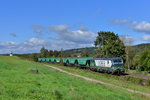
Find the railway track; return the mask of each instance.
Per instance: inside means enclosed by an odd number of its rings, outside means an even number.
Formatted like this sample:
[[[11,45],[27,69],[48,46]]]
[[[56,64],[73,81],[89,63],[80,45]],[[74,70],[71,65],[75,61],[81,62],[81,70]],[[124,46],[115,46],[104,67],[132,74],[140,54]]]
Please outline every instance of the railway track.
[[[150,76],[140,74],[132,73],[128,73],[129,76],[138,77],[144,79],[150,79]]]

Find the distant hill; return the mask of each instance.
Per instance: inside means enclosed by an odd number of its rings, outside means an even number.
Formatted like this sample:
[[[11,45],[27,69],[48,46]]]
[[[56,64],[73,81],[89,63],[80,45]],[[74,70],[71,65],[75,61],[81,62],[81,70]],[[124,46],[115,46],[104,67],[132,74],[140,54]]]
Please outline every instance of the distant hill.
[[[83,52],[85,49],[88,53],[92,53],[96,51],[97,49],[97,47],[88,47],[84,48],[80,48],[74,49],[64,50],[63,53],[74,54],[79,54]],[[147,48],[150,48],[150,43],[144,43],[140,44],[132,46],[134,49],[135,47],[136,52],[140,52]]]
[[[148,48],[146,49],[150,49],[150,43],[144,43],[140,44],[132,46],[132,47],[136,49],[136,52],[141,52],[145,49]]]
[[[9,56],[9,54],[0,54],[0,56]]]
[[[72,54],[78,54],[83,53],[84,49],[85,50],[89,53],[92,53],[96,51],[97,49],[97,47],[87,47],[85,48],[80,48],[74,49],[64,50],[63,53]]]

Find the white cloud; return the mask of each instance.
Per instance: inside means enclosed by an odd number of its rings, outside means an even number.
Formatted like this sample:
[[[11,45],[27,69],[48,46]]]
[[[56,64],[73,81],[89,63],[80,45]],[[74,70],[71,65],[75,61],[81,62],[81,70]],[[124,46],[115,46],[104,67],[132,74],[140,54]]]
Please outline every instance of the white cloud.
[[[62,40],[66,40],[72,42],[74,42],[82,44],[90,43],[94,41],[96,37],[96,33],[92,32],[88,30],[87,29],[85,26],[80,26],[77,30],[73,30],[73,28],[75,28],[74,26],[62,25],[58,25],[54,26],[50,26],[50,31],[53,32],[57,33],[59,38],[59,39],[61,38]]]
[[[0,42],[0,54],[9,53],[11,50],[15,52],[16,53],[26,53],[39,52],[39,51],[42,46],[49,47],[50,44],[51,46],[51,43],[45,40],[41,40],[37,38],[30,38],[29,40],[22,42],[24,43],[9,42]]]
[[[0,54],[8,53],[12,50],[15,53],[31,53],[40,52],[41,47],[43,46],[49,50],[61,50],[62,47],[65,51],[65,49],[69,49],[85,47],[89,47],[94,46],[93,43],[93,42],[96,38],[97,33],[89,31],[85,26],[81,26],[77,28],[75,26],[71,26],[67,25],[63,24],[65,25],[54,25],[49,27],[50,31],[50,33],[51,31],[53,36],[48,36],[46,37],[50,40],[41,39],[41,37],[37,38],[33,37],[27,40],[22,42],[23,43],[9,42],[0,42]],[[32,25],[32,29],[33,29],[35,33],[39,34],[43,34],[41,33],[46,30],[45,29],[43,26],[39,25]]]
[[[12,32],[11,34],[10,32],[10,36],[15,37],[16,37],[16,34]]]
[[[23,43],[25,44],[38,45],[42,45],[47,43],[46,40],[41,40],[37,38],[33,38],[35,37],[31,38],[27,41]]]
[[[93,43],[89,44],[80,44],[75,42],[65,41],[55,41],[54,43],[53,41],[52,48],[55,48],[59,50],[62,48],[65,50],[66,49],[80,48],[85,47],[89,47],[93,46]]]
[[[46,28],[44,26],[38,25],[32,25],[31,27],[36,34],[40,35],[44,32],[42,31],[45,31]]]
[[[11,52],[9,51],[13,48],[17,48],[15,47],[19,44],[18,43],[10,41],[6,41],[8,42],[0,42],[0,53],[3,53],[1,54]]]
[[[110,19],[110,23],[113,24],[117,24],[117,25],[129,23],[130,21],[125,19],[121,20],[118,20]]]
[[[25,52],[39,52],[41,47],[43,46],[47,47],[51,46],[51,42],[44,40],[43,40],[36,38],[32,37],[34,38],[30,38],[29,40],[25,41],[18,46],[19,47],[18,51],[22,50],[21,49]]]
[[[129,28],[133,30],[134,31],[139,32],[143,32],[149,34],[150,34],[150,23],[145,21],[143,21],[139,23],[135,21],[127,20],[126,19],[122,20],[117,20],[111,19],[110,22],[111,24],[123,26],[121,25],[127,25],[128,27]]]
[[[10,41],[6,42],[0,42],[0,49],[4,48],[8,48],[15,47],[17,44],[18,46],[18,43]]]
[[[150,35],[145,35],[141,37],[142,39],[142,40],[150,42]]]
[[[150,23],[146,22],[147,21],[142,21],[142,22],[138,24],[138,23],[135,22],[132,26],[133,30],[137,31],[138,32],[142,32],[149,33],[150,35]]]
[[[49,50],[61,50],[62,47],[64,50],[67,49],[78,48],[85,47],[89,47],[93,46],[93,43],[89,44],[91,43],[87,44],[82,44],[78,43],[65,40],[54,41],[52,42],[40,39],[34,37],[29,39],[28,40],[21,43],[11,42],[0,42],[0,54],[10,53],[11,49],[14,53],[31,53],[40,52],[41,47],[43,46],[47,48]]]
[[[68,29],[74,28],[72,27],[74,26],[69,26],[64,24],[62,25],[50,26],[50,31],[53,32],[60,33],[68,31]]]
[[[126,45],[132,45],[134,41],[137,41],[131,36],[120,36],[120,38],[124,43]]]

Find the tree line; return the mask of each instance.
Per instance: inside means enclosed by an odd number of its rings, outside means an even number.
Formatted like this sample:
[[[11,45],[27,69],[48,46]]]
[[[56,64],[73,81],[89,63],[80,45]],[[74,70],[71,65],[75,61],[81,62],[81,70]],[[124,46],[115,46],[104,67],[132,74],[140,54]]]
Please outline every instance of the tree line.
[[[40,57],[46,58],[47,57],[61,57],[61,51],[53,50],[49,50],[44,47],[44,46],[40,49]]]

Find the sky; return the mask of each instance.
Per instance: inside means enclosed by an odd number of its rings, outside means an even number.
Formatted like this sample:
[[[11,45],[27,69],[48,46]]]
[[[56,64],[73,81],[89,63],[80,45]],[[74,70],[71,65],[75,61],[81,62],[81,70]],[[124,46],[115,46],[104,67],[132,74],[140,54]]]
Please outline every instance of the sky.
[[[126,37],[126,39],[132,40],[134,45],[142,43],[150,43],[150,0],[0,0],[0,54],[9,53],[13,50],[13,53],[36,53],[40,52],[40,48],[44,46],[46,48],[50,50],[61,50],[61,48],[66,49],[80,48],[85,47],[89,47],[94,46],[94,41],[97,35],[97,32],[102,31],[109,31],[113,32],[121,37]]]

